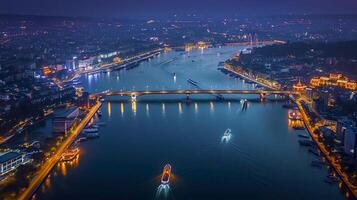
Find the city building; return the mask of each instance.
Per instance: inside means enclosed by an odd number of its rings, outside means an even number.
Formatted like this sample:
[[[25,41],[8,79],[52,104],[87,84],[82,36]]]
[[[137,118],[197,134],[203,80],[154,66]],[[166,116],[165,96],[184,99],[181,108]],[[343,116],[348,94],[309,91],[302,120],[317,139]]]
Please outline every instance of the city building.
[[[26,162],[25,155],[14,151],[10,151],[0,154],[0,176],[2,176],[10,172],[15,169],[22,164],[25,164]]]
[[[345,130],[344,145],[344,149],[345,153],[351,156],[356,157],[356,143],[357,143],[356,139],[357,139],[356,135],[357,129],[355,128],[348,128]]]
[[[355,80],[351,80],[344,76],[340,73],[332,73],[327,77],[328,76],[315,77],[310,80],[310,86],[314,88],[314,87],[325,86],[335,86],[344,88],[350,90],[357,90],[357,83]]]
[[[73,108],[60,112],[56,113],[53,119],[53,123],[52,121],[53,127],[53,132],[59,134],[67,133],[67,131],[71,128],[74,123],[76,119],[79,114],[79,108]]]
[[[294,91],[301,92],[306,92],[306,90],[307,86],[303,83],[300,81],[296,83],[293,85],[293,87]]]

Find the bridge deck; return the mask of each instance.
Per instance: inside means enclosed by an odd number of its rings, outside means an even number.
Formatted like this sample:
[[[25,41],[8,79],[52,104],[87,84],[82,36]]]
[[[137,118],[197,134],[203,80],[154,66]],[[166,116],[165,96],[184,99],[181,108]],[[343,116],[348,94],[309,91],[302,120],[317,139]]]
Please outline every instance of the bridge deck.
[[[209,90],[203,89],[197,89],[192,90],[143,90],[121,91],[109,91],[100,93],[92,94],[95,96],[103,96],[124,95],[145,95],[156,94],[154,95],[163,94],[263,94],[267,95],[272,94],[280,94],[285,95],[296,94],[300,94],[297,92],[292,91],[272,90],[248,90],[226,89],[213,89]]]

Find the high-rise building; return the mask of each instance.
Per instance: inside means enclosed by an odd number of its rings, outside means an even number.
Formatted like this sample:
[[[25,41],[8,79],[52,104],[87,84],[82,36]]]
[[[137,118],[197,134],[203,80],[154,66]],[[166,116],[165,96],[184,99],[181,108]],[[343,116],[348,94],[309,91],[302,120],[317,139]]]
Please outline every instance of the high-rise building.
[[[356,143],[357,143],[356,139],[357,139],[356,135],[357,129],[355,128],[350,128],[350,127],[345,130],[344,143],[344,149],[345,153],[354,157],[356,157]]]

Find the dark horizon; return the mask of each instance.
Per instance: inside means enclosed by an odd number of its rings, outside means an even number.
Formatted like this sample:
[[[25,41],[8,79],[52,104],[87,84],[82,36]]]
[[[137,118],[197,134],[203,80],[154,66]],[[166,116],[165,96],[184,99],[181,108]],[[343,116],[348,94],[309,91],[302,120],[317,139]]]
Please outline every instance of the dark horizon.
[[[357,1],[351,0],[344,0],[340,1],[334,0],[316,0],[312,1],[306,0],[301,0],[292,2],[288,2],[281,0],[270,0],[262,2],[258,0],[223,0],[218,2],[214,0],[198,1],[193,2],[188,0],[174,1],[154,0],[150,1],[140,0],[123,1],[111,0],[104,2],[97,0],[78,0],[74,2],[67,0],[59,2],[39,0],[26,1],[20,0],[5,0],[0,3],[0,14],[13,15],[29,15],[52,16],[81,17],[102,17],[125,18],[136,19],[152,17],[159,18],[171,17],[175,15],[183,16],[194,15],[205,17],[247,16],[296,15],[324,15],[329,14],[336,15],[344,15],[357,14]]]

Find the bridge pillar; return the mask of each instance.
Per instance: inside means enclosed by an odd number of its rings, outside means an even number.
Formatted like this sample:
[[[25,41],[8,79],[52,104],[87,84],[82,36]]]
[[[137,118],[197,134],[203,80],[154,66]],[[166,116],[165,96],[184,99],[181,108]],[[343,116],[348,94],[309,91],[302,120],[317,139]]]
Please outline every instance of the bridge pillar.
[[[189,94],[186,94],[186,104],[190,104],[190,101]]]
[[[136,99],[137,95],[135,94],[131,94],[131,100],[132,102],[136,102]]]
[[[266,94],[265,93],[261,93],[260,96],[260,101],[263,102],[265,101]]]

